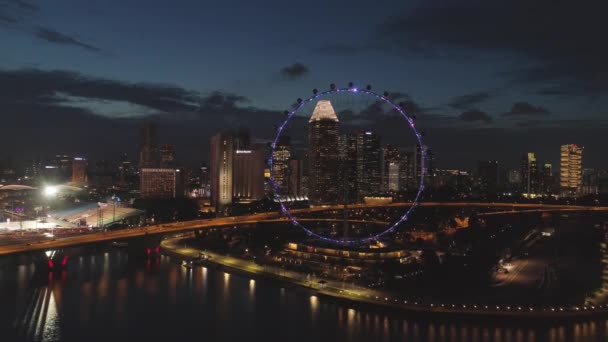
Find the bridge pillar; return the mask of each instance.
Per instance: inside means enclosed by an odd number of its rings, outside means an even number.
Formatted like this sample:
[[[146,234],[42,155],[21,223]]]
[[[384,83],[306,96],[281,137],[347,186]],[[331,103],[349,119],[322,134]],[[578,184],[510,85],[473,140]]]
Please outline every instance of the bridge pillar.
[[[48,250],[43,252],[43,256],[36,262],[37,267],[40,267],[49,271],[59,271],[63,270],[67,268],[68,259],[68,255],[65,250],[61,249],[55,250]]]
[[[129,256],[138,257],[143,257],[143,258],[160,256],[160,248],[161,236],[153,236],[145,235],[145,236],[128,239],[128,252]]]

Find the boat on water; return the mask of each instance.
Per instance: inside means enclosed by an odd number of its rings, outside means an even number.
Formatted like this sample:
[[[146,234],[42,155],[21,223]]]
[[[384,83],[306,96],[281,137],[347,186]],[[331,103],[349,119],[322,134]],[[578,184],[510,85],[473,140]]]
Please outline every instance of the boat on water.
[[[183,260],[182,262],[182,266],[188,269],[191,269],[195,267],[193,260]]]

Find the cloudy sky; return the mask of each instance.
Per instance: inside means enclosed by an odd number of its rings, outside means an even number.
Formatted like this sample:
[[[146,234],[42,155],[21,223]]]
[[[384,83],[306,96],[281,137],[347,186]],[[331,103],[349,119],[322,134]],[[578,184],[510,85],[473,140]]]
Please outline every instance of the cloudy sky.
[[[174,143],[180,160],[198,162],[207,159],[209,136],[217,130],[241,126],[250,127],[253,136],[264,139],[270,138],[283,110],[290,107],[298,97],[310,96],[312,88],[327,89],[330,83],[345,86],[349,81],[397,94],[416,117],[430,147],[435,150],[439,167],[472,168],[477,159],[497,159],[508,167],[515,167],[522,153],[533,150],[541,160],[557,163],[560,143],[577,143],[585,146],[585,167],[608,167],[607,148],[608,47],[604,36],[608,29],[608,3],[601,1],[434,1],[330,1],[320,2],[288,1],[160,1],[0,0],[0,113],[1,117],[0,158],[12,157],[21,159],[63,152],[85,155],[90,158],[116,158],[125,151],[134,156],[138,143],[138,128],[145,119],[160,123],[161,142]]]

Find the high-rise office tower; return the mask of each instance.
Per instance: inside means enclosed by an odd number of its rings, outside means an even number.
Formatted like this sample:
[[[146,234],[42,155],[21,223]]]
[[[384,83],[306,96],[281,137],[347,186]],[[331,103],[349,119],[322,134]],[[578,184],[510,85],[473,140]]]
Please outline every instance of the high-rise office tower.
[[[382,155],[382,183],[383,191],[399,191],[399,178],[400,156],[398,149],[389,145],[388,145],[383,148]]]
[[[289,162],[289,178],[288,195],[300,197],[305,196],[303,187],[304,171],[304,164],[302,159],[292,158]]]
[[[521,169],[521,191],[524,197],[535,197],[539,192],[539,171],[536,158],[534,153],[530,152],[522,156]]]
[[[339,121],[331,102],[327,99],[318,101],[309,121],[308,128],[309,152],[309,174],[308,178],[309,184],[309,199],[312,204],[316,204],[327,203],[332,204],[337,202],[338,198],[338,174],[339,154],[338,143],[339,138],[338,127]]]
[[[215,135],[211,138],[211,143],[210,160],[211,164],[210,173],[211,195],[211,204],[216,207],[216,212],[221,215],[226,207],[232,203],[233,187],[233,159],[235,152],[234,144],[235,140],[233,134],[226,132],[222,132]]]
[[[264,184],[265,152],[263,147],[258,145],[250,145],[248,149],[238,149],[234,151],[233,164],[233,198],[239,199],[239,201],[254,200],[263,197],[264,193]]]
[[[71,181],[73,185],[80,186],[85,185],[87,181],[86,168],[87,163],[85,158],[76,157],[72,162],[72,177]]]
[[[338,185],[339,201],[341,203],[353,203],[357,201],[357,139],[355,134],[343,134],[339,136],[339,166],[338,175],[339,181]]]
[[[546,194],[548,195],[553,193],[553,191],[555,183],[553,175],[552,164],[548,163],[544,163],[542,167],[540,175],[541,187],[541,193]]]
[[[373,132],[369,131],[357,133],[357,186],[359,198],[379,193],[382,191],[381,162],[381,149],[379,136]]]
[[[481,193],[488,195],[495,195],[498,190],[499,178],[498,161],[477,161],[477,184]]]
[[[160,146],[159,151],[160,167],[163,168],[174,168],[176,165],[175,146],[173,145],[166,144]]]
[[[283,196],[288,195],[289,177],[289,162],[291,158],[291,148],[290,137],[283,135],[277,140],[273,153],[273,159],[272,176],[278,191],[278,195]]]
[[[183,170],[167,168],[142,168],[140,171],[140,197],[145,199],[158,198],[172,198],[181,197],[183,194]]]
[[[561,145],[560,172],[560,186],[565,194],[570,195],[576,194],[582,184],[582,159],[583,147],[573,144]]]
[[[416,151],[415,168],[416,179],[414,187],[417,189],[419,185],[421,176],[421,172],[425,172],[425,186],[435,186],[434,182],[436,173],[435,162],[435,155],[432,149],[425,145],[424,149],[426,152],[424,165],[422,165],[422,154],[423,148],[417,144],[415,150]]]
[[[141,130],[141,139],[140,160],[139,164],[140,168],[155,168],[159,167],[159,158],[158,153],[157,138],[156,125],[151,122],[145,122]]]
[[[408,191],[416,189],[419,183],[419,172],[417,172],[416,164],[416,160],[414,151],[410,150],[402,150],[399,154],[400,158],[399,162],[400,166],[399,171],[399,191]]]

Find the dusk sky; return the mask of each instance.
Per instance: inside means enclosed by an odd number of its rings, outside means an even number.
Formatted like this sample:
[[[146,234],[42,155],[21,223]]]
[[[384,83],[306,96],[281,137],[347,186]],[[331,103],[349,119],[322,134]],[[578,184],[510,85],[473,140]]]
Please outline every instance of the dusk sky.
[[[331,82],[343,87],[350,81],[362,86],[372,84],[375,90],[393,92],[415,114],[440,167],[471,169],[477,159],[496,159],[508,167],[516,167],[523,152],[535,151],[539,160],[553,162],[557,168],[560,144],[573,143],[585,146],[584,167],[608,167],[607,148],[608,47],[606,43],[608,3],[601,1],[328,1],[324,2],[288,1],[75,1],[0,0],[0,111],[2,123],[0,158],[28,159],[62,152],[83,155],[91,159],[118,158],[124,151],[135,157],[139,142],[139,127],[144,119],[159,122],[161,142],[176,144],[178,158],[184,162],[202,162],[207,158],[209,137],[218,130],[241,126],[249,127],[253,137],[268,139],[283,116],[279,113],[291,106],[297,97],[310,97],[312,88],[327,89]]]

